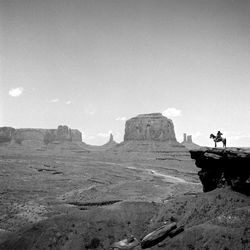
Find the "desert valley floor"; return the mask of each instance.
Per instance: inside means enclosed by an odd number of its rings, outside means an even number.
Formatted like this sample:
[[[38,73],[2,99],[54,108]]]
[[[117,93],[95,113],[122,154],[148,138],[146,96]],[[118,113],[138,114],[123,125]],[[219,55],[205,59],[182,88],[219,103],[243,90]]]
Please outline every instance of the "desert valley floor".
[[[194,162],[190,157],[180,155],[173,157],[175,155],[158,158],[153,154],[126,153],[98,152],[63,153],[26,151],[24,150],[8,151],[7,149],[0,151],[1,202],[0,208],[1,213],[0,228],[8,231],[12,231],[26,224],[33,223],[57,214],[63,213],[67,210],[76,209],[88,209],[89,207],[107,204],[112,204],[118,201],[147,201],[164,202],[172,198],[180,195],[197,193],[202,191],[202,186],[199,181],[196,168]]]
[[[131,152],[93,149],[89,150],[38,150],[25,147],[0,147],[0,250],[57,249],[109,249],[115,241],[121,240],[133,234],[138,240],[158,227],[174,221],[179,225],[185,225],[185,232],[172,239],[167,239],[149,249],[248,249],[250,232],[248,228],[250,202],[247,196],[226,189],[203,193],[201,184],[197,175],[198,169],[187,150],[155,153],[151,152]],[[138,245],[135,249],[142,249]]]

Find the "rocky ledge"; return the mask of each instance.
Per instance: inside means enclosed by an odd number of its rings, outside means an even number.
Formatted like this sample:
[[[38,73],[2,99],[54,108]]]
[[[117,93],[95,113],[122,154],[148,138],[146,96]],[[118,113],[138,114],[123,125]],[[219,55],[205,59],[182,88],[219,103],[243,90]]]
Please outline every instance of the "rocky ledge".
[[[230,186],[234,190],[245,194],[250,195],[250,148],[229,148],[225,149],[211,148],[201,148],[196,150],[190,150],[191,158],[195,160],[196,166],[201,169],[198,174],[203,186],[203,191],[207,192],[219,187]]]

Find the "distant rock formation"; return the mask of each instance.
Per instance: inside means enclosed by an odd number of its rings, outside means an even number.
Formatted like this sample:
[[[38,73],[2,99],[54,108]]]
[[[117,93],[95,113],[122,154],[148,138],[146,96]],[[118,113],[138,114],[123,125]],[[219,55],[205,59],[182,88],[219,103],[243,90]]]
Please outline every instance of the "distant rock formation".
[[[201,147],[197,144],[193,143],[192,139],[192,135],[187,135],[185,132],[183,135],[183,142],[181,144],[185,146],[186,148],[191,150],[192,149],[197,149]]]
[[[55,142],[63,142],[67,141],[72,142],[82,142],[82,135],[80,131],[75,129],[71,129],[67,126],[58,126],[58,128],[56,129],[36,129],[28,128],[16,129],[9,127],[1,127],[0,130],[0,143],[7,142],[12,142],[17,143],[23,145],[31,145],[32,143],[38,145],[43,144],[47,144]]]
[[[20,144],[24,141],[27,140],[32,141],[30,140],[44,142],[44,134],[45,134],[43,130],[39,129],[16,129],[14,133],[12,138],[16,143]]]
[[[164,116],[160,113],[152,113],[150,114],[142,114],[130,119],[126,121],[125,130],[124,141],[142,141],[140,140],[146,141],[177,142],[176,140],[173,122],[171,120]]]
[[[192,135],[187,135],[185,132],[183,135],[183,143],[192,143]]]
[[[109,143],[115,142],[114,141],[113,134],[111,133],[110,132],[110,136]]]
[[[75,129],[71,129],[67,126],[63,125],[65,126],[59,125],[56,131],[56,140],[59,141],[82,141],[82,135],[80,131]]]
[[[0,130],[0,143],[6,142],[10,142],[12,139],[13,135],[15,131],[15,129],[11,127],[1,127]]]
[[[231,186],[233,190],[244,193],[250,196],[250,167],[249,169],[250,161],[250,149],[236,148],[219,149],[217,148],[201,148],[198,150],[190,150],[191,158],[195,159],[197,167],[201,169],[198,174],[203,185],[204,193],[220,187],[227,186]]]
[[[112,132],[110,135],[109,141],[105,144],[101,146],[99,146],[99,150],[106,150],[114,148],[118,143],[114,141],[114,138]]]
[[[141,114],[126,121],[125,130],[124,141],[116,145],[116,147],[112,148],[113,151],[122,152],[148,153],[159,154],[159,158],[165,158],[161,155],[168,154],[173,155],[175,154],[179,156],[181,155],[190,157],[189,151],[182,145],[176,140],[173,122],[169,119],[160,113],[152,113],[150,114]]]

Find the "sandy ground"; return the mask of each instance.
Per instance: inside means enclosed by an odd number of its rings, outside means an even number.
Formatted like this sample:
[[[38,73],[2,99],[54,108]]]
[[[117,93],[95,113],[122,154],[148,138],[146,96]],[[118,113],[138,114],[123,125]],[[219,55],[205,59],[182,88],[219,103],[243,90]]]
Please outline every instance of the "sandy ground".
[[[81,250],[85,249],[108,250],[114,242],[127,238],[132,234],[140,241],[144,236],[163,225],[174,221],[179,226],[184,226],[185,231],[173,238],[168,237],[149,249],[153,250],[188,249],[225,250],[250,248],[250,198],[226,188],[219,189],[204,194],[197,173],[198,169],[187,152],[173,151],[169,152],[165,151],[156,153],[144,152],[95,151],[79,150],[33,150],[22,147],[10,148],[0,147],[0,250]],[[140,244],[133,250],[141,250]]]
[[[40,151],[21,149],[11,150],[4,148],[0,148],[0,230],[13,232],[26,225],[63,213],[67,210],[77,207],[88,209],[91,205],[95,206],[118,201],[151,201],[163,203],[172,198],[184,194],[201,192],[202,188],[197,175],[198,170],[195,166],[193,161],[188,156],[162,157],[159,160],[159,155],[151,154],[133,154],[125,153],[121,154],[110,152],[82,152],[78,153],[66,152]]]

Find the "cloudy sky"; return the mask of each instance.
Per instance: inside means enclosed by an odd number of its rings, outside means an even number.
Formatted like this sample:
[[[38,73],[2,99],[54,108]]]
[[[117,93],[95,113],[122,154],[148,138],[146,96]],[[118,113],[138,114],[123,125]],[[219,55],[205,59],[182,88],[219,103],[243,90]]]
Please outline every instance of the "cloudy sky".
[[[0,126],[47,128],[55,128],[61,123],[82,131],[85,143],[101,145],[106,142],[108,134],[112,131],[117,142],[123,139],[125,121],[137,114],[155,112],[162,112],[174,122],[177,139],[181,142],[183,132],[193,135],[193,139],[197,144],[212,146],[213,142],[208,139],[210,133],[215,133],[219,130],[223,132],[231,146],[250,146],[250,0],[65,0],[0,0]]]

